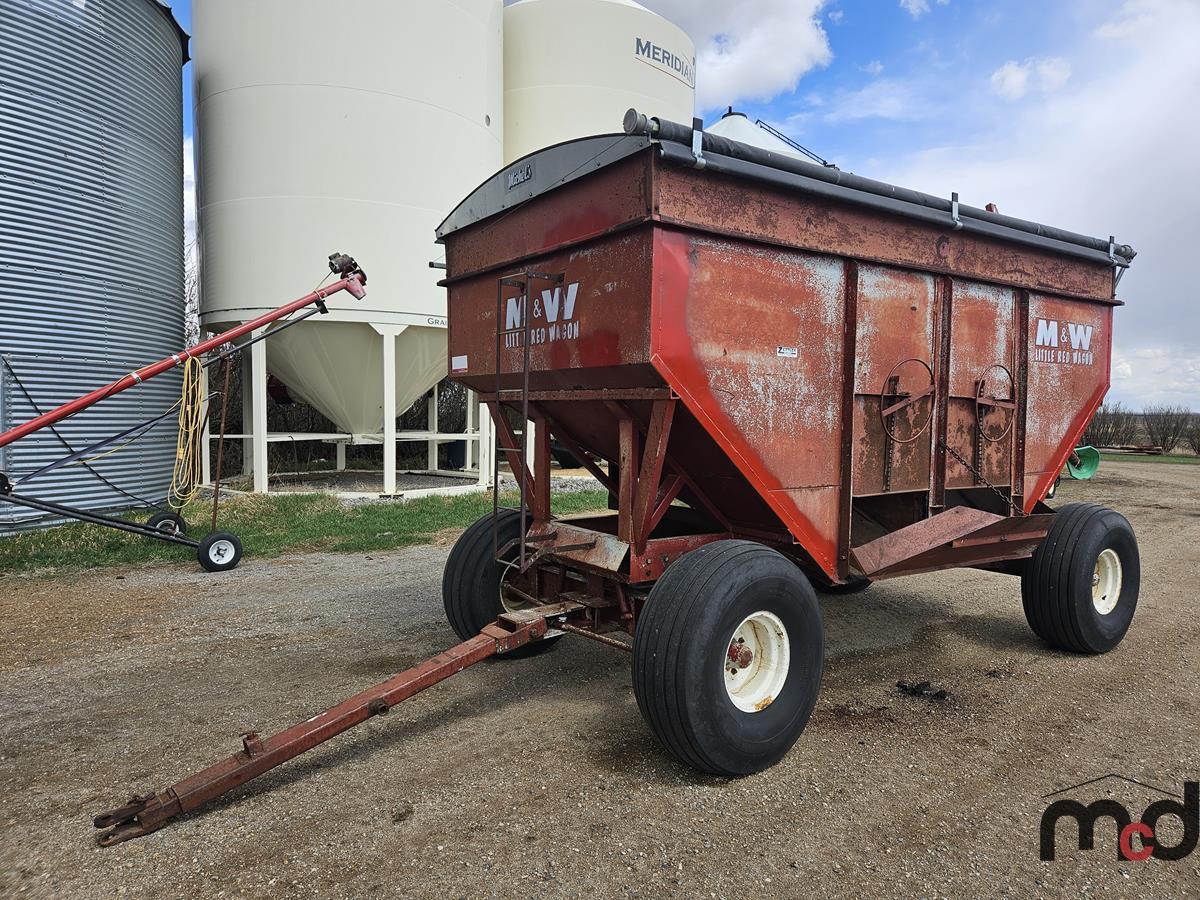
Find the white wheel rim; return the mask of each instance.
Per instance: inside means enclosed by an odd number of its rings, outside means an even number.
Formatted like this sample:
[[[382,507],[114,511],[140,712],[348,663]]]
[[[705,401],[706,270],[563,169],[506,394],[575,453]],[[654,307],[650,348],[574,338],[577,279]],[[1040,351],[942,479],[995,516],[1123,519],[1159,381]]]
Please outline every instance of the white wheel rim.
[[[208,554],[211,561],[216,564],[220,565],[224,564],[234,556],[234,547],[231,541],[224,539],[220,539],[212,543],[209,547]]]
[[[1115,609],[1119,600],[1122,586],[1122,566],[1118,555],[1112,548],[1103,550],[1097,559],[1092,580],[1092,602],[1099,615],[1108,615]]]
[[[749,713],[761,712],[771,705],[780,693],[787,679],[790,661],[790,643],[786,629],[780,619],[771,612],[759,611],[746,617],[733,632],[722,661],[724,685],[730,699],[739,710]]]

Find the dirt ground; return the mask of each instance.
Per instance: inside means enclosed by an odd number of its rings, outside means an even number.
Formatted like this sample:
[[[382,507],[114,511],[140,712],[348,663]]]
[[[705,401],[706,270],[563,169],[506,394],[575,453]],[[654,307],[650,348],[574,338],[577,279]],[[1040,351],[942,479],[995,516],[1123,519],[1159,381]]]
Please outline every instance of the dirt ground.
[[[859,596],[823,600],[828,656],[821,699],[807,731],[780,766],[740,781],[699,776],[673,761],[648,734],[633,699],[627,654],[569,635],[555,651],[527,661],[483,663],[157,834],[106,850],[95,846],[91,815],[233,753],[243,731],[283,727],[454,643],[441,611],[440,580],[447,547],[434,545],[374,556],[313,555],[246,563],[234,573],[212,577],[186,567],[111,573],[65,581],[0,577],[0,794],[0,894],[39,896],[651,896],[656,897],[1181,895],[1200,892],[1200,850],[1181,861],[1118,862],[1111,821],[1100,821],[1095,851],[1077,852],[1066,824],[1060,827],[1057,862],[1038,861],[1038,825],[1051,791],[1113,772],[1179,793],[1184,780],[1200,778],[1200,630],[1195,587],[1200,544],[1200,466],[1105,462],[1095,482],[1066,486],[1058,500],[1092,498],[1125,512],[1138,532],[1143,555],[1142,595],[1134,626],[1122,647],[1105,657],[1081,659],[1040,646],[1023,621],[1017,580],[987,573],[953,572],[880,583]],[[1150,798],[1111,778],[1080,799],[1118,798],[1139,816]],[[930,681],[951,694],[942,702],[902,695],[896,681]]]

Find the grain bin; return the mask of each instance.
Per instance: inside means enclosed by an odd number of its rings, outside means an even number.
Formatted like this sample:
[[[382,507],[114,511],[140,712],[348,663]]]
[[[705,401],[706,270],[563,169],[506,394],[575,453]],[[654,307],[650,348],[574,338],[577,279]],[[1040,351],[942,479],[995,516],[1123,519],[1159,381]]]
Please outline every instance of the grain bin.
[[[695,52],[693,43],[682,29],[631,0],[520,0],[504,10],[504,50],[505,160],[506,164],[546,146],[580,137],[612,131],[612,125],[631,104],[663,110],[663,115],[690,122],[694,109]]]
[[[0,432],[183,344],[184,330],[182,116],[181,67],[186,58],[186,38],[167,7],[152,0],[111,0],[101,3],[6,1],[0,4]],[[28,489],[48,500],[70,499],[78,506],[91,509],[133,505],[135,497],[161,501],[170,481],[176,437],[165,425],[124,451],[90,464],[103,480],[81,466],[59,470],[52,479],[30,479]],[[19,479],[68,452],[64,444],[81,447],[168,408],[179,396],[179,377],[173,376],[60,424],[57,435],[48,432],[0,451],[0,467]],[[5,508],[0,515],[0,528],[30,518]]]
[[[441,256],[433,231],[446,207],[499,166],[501,153],[501,0],[425,0],[410,3],[370,0],[336,8],[317,0],[195,0],[194,15],[203,325],[209,329],[244,320],[275,305],[277,298],[307,291],[322,273],[304,274],[334,246],[352,246],[371,274],[371,290],[365,302],[296,327],[267,343],[266,368],[346,433],[379,435],[385,422],[384,336],[394,336],[394,411],[402,411],[445,375],[445,298],[429,262]]]

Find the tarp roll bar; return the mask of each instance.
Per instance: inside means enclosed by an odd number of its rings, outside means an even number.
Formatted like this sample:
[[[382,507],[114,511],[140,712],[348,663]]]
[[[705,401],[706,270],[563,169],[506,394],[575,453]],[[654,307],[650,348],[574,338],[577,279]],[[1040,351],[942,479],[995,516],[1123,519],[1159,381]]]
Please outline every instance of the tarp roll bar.
[[[997,213],[841,171],[703,132],[700,147],[705,169],[764,181],[913,218],[992,237],[1008,240],[1126,268],[1137,254],[1132,247]],[[663,157],[671,162],[696,165],[692,126],[646,116],[631,108],[624,117],[625,133],[646,135],[660,142]]]

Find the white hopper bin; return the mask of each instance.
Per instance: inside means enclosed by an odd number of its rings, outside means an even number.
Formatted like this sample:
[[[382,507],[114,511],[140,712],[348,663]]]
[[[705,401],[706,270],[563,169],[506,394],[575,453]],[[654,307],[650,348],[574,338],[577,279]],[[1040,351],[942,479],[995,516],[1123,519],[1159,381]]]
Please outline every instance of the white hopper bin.
[[[652,110],[651,114],[678,121],[690,121],[694,112],[695,45],[681,28],[631,0],[520,0],[504,9],[504,49],[505,163],[511,162],[539,149],[577,137],[621,131],[622,116],[629,107]]]
[[[445,376],[445,294],[428,262],[442,257],[433,231],[447,210],[502,164],[502,0],[361,0],[349,5],[314,0],[195,0],[193,15],[199,181],[199,232],[202,266],[202,326],[212,330],[247,319],[313,287],[325,256],[335,250],[353,253],[369,274],[366,300],[340,299],[321,315],[256,346],[250,373],[255,490],[266,490],[266,370],[339,426],[341,439],[385,443],[385,493],[395,492],[395,417]]]

